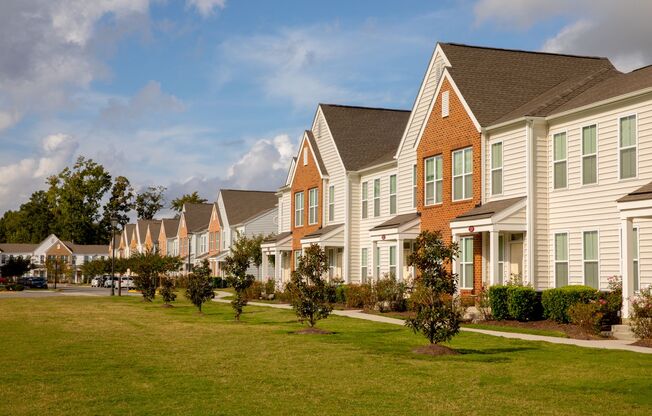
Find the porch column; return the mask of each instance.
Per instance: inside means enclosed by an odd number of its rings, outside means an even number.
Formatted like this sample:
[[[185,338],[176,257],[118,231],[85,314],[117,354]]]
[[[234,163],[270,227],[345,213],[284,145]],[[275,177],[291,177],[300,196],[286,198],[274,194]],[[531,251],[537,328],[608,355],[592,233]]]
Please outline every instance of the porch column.
[[[489,232],[490,239],[489,244],[489,249],[490,253],[489,257],[490,261],[490,285],[496,285],[500,281],[499,276],[499,232],[493,230]]]
[[[622,293],[623,297],[622,318],[625,319],[629,318],[630,314],[630,299],[634,294],[634,289],[633,250],[633,222],[632,218],[621,219],[622,251],[621,265],[622,275]]]
[[[376,263],[380,261],[380,259],[377,260],[377,242],[373,240],[372,245],[372,274],[371,272],[372,280],[381,277],[376,275]]]
[[[460,235],[454,232],[453,231],[452,238],[452,242],[458,245],[458,252],[453,261],[452,268],[452,272],[457,275],[459,268],[459,257],[461,254],[461,248],[459,247],[460,239]]]
[[[403,273],[404,263],[404,240],[400,238],[397,241],[397,270],[396,277],[397,281],[403,281],[404,279]]]
[[[281,270],[282,260],[282,255],[280,250],[276,249],[275,248],[274,254],[275,258],[274,267],[275,272],[274,273],[274,279],[276,283],[277,288],[281,290],[282,282],[282,274]]]
[[[261,276],[260,278],[262,282],[265,282],[266,280],[267,275],[269,267],[269,259],[268,254],[267,252],[263,252],[262,265],[262,271]]]

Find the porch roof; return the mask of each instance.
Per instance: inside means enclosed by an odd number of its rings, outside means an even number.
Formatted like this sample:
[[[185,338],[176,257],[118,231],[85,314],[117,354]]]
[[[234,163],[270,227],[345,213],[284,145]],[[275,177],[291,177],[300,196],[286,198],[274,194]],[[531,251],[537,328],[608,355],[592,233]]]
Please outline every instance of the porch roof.
[[[289,232],[284,232],[271,236],[267,238],[263,241],[263,244],[277,243],[282,241],[288,238],[292,235],[292,231],[287,231]]]
[[[308,234],[303,237],[303,239],[312,239],[321,237],[326,235],[336,230],[341,227],[343,227],[343,224],[333,224],[335,225],[331,225],[324,227],[323,227],[312,233]]]
[[[344,235],[343,237],[344,224],[334,224],[322,228],[301,238],[301,243],[306,244],[315,243],[327,245],[340,246],[344,245]]]
[[[409,213],[405,214],[398,215],[372,228],[370,231],[375,231],[401,227],[420,218],[420,213]]]
[[[456,217],[453,221],[463,221],[483,219],[490,218],[496,214],[514,206],[516,204],[526,199],[526,197],[517,197],[515,198],[510,198],[496,201],[492,201],[478,206]]]
[[[618,203],[627,202],[650,200],[652,199],[652,182],[640,187],[632,192],[624,196],[617,200]]]

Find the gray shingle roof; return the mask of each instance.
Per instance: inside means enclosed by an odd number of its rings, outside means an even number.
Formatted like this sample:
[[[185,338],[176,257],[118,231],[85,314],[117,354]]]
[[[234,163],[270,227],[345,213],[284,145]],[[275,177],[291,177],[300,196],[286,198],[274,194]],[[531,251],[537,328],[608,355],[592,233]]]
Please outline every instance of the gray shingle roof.
[[[321,228],[316,231],[311,233],[304,236],[303,239],[308,239],[322,236],[341,227],[343,227],[343,224],[332,224],[334,225],[330,225]]]
[[[372,228],[371,230],[379,230],[399,227],[408,223],[412,222],[420,217],[420,213],[410,213],[398,215]]]
[[[38,246],[38,244],[14,243],[0,243],[0,252],[12,254],[10,253],[30,253],[34,251]]]
[[[456,217],[455,220],[461,221],[483,219],[492,217],[493,215],[513,206],[513,205],[526,199],[526,197],[517,197],[493,201],[480,205]]]
[[[178,227],[180,219],[178,218],[172,218],[168,219],[163,219],[162,222],[162,226],[164,229],[166,238],[170,238],[176,236],[178,231]]]
[[[392,161],[401,140],[410,115],[410,111],[325,104],[319,104],[325,117],[346,170],[355,171],[381,163]]]
[[[241,190],[223,189],[221,192],[224,204],[226,218],[231,226],[241,223],[275,207],[278,201],[275,191],[263,191]]]
[[[80,255],[78,254],[85,255],[95,254],[106,255],[109,253],[109,245],[84,245],[72,244],[71,250],[73,254]]]
[[[543,94],[569,80],[575,80],[562,87],[574,89],[572,85],[583,86],[582,80],[593,74],[605,71],[616,71],[608,58],[578,56],[473,46],[450,43],[439,43],[451,66],[449,71],[464,98],[481,126],[487,126],[495,123],[508,115],[513,118],[525,115],[532,108],[537,108],[552,98]],[[544,101],[532,103],[529,107],[524,105],[541,96]],[[514,113],[520,107],[524,107],[522,111]]]
[[[160,228],[160,221],[162,220],[142,220],[142,219],[137,221],[138,233],[138,235],[140,239],[139,243],[144,244],[146,236],[147,230],[147,228],[149,225],[158,223]]]
[[[189,233],[196,232],[207,228],[209,224],[213,206],[213,203],[186,203],[184,206],[183,216],[185,220],[186,228]]]
[[[292,233],[290,231],[286,232],[283,232],[269,237],[264,240],[264,242],[269,243],[278,242],[283,240],[291,236]]]
[[[648,200],[652,199],[652,182],[647,184],[624,196],[617,200],[617,202],[628,202],[637,201]]]

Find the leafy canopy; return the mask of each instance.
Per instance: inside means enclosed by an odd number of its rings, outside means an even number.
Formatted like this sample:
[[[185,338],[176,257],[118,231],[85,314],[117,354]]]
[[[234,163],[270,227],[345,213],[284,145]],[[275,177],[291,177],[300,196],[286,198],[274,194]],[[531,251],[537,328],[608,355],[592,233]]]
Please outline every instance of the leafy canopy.
[[[214,293],[212,285],[211,273],[208,261],[204,259],[201,264],[194,266],[192,272],[188,277],[188,282],[185,297],[189,300],[197,307],[201,314],[203,304],[214,297]]]
[[[236,293],[231,304],[235,312],[235,319],[239,320],[242,313],[243,309],[247,304],[246,290],[252,285],[255,280],[254,276],[246,273],[252,263],[252,258],[256,255],[256,251],[260,249],[260,244],[244,236],[239,236],[232,245],[230,255],[226,257],[224,264],[224,270],[226,273],[226,278],[229,285],[233,287]]]
[[[195,191],[190,194],[185,194],[175,199],[171,202],[170,208],[178,213],[181,213],[184,203],[193,203],[198,204],[207,202],[207,199],[200,197],[197,191]]]
[[[328,270],[327,256],[324,250],[316,244],[313,244],[304,250],[304,254],[300,257],[297,269],[292,274],[291,280],[288,285],[292,300],[292,306],[295,312],[301,321],[306,321],[310,327],[314,327],[318,320],[327,318],[332,311],[332,307],[328,301],[328,285],[325,280],[324,277]]]

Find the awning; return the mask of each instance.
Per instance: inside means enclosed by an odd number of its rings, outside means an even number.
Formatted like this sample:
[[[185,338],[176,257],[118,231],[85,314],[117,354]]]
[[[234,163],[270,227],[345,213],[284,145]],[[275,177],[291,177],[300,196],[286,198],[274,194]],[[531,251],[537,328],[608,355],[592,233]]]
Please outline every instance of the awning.
[[[314,232],[304,236],[301,240],[301,244],[317,244],[327,246],[344,247],[344,224],[335,224],[320,228]]]
[[[382,240],[413,239],[417,237],[420,231],[420,214],[415,212],[411,213],[398,215],[370,229],[370,235],[373,240]]]
[[[470,210],[460,215],[450,222],[450,227],[454,234],[468,233],[490,231],[527,231],[526,207],[527,197],[516,197],[493,201],[477,206]]]
[[[617,205],[620,212],[620,216],[624,219],[629,218],[637,218],[652,217],[652,182],[640,187],[617,200]]]
[[[274,254],[275,250],[287,251],[291,251],[292,239],[291,240],[292,234],[291,232],[283,232],[271,237],[265,239],[261,245],[261,248],[264,253],[269,255]]]

